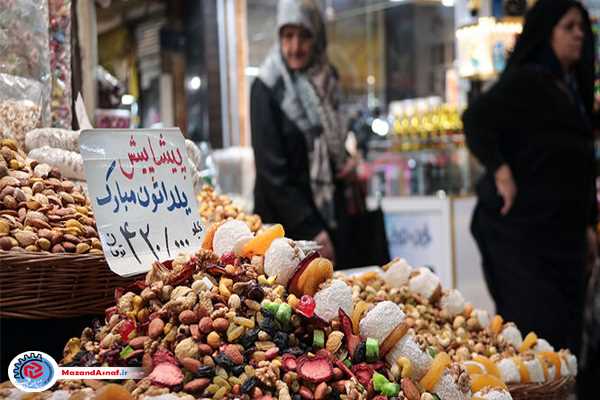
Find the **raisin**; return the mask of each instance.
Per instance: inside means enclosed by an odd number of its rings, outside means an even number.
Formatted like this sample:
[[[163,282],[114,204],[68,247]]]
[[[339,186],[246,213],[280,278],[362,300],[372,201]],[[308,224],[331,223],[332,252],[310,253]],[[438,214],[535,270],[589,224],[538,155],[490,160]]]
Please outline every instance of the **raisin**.
[[[362,341],[358,347],[356,349],[352,360],[353,364],[357,364],[362,363],[366,361],[366,342]]]
[[[223,368],[227,370],[229,370],[235,366],[231,359],[224,354],[220,352],[217,356],[213,357],[215,363]]]
[[[280,350],[281,351],[283,351],[288,348],[288,336],[289,335],[284,332],[278,332],[273,336],[273,341]]]
[[[255,342],[258,341],[258,337],[259,329],[251,329],[246,332],[239,341],[238,343],[244,347],[246,349],[248,349],[254,346]]]
[[[214,376],[215,372],[215,368],[213,366],[207,365],[201,365],[197,370],[195,374],[197,377],[202,378],[208,378]]]
[[[247,379],[244,383],[241,388],[241,391],[246,394],[247,393],[249,393],[258,383],[258,381],[256,377],[254,377]]]
[[[244,373],[245,369],[245,365],[241,364],[243,365],[237,365],[231,368],[231,373],[236,376],[239,376]]]

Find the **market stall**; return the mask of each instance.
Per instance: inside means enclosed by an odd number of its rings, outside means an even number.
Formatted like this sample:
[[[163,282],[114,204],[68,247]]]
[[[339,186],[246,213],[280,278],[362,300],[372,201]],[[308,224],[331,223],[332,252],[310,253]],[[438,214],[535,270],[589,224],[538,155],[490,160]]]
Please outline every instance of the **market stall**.
[[[567,349],[557,349],[534,332],[523,332],[470,294],[469,283],[462,286],[461,277],[470,274],[472,248],[460,241],[466,234],[473,198],[449,197],[463,193],[462,183],[470,181],[456,110],[446,106],[403,116],[392,125],[401,139],[396,157],[374,159],[371,176],[383,175],[384,199],[376,188],[371,203],[383,206],[393,262],[348,273],[335,272],[335,263],[319,255],[319,245],[287,239],[284,225],[263,226],[259,216],[248,213],[226,196],[206,185],[205,156],[175,128],[98,130],[86,125],[85,106],[80,100],[73,113],[70,77],[70,35],[72,2],[36,2],[17,0],[0,9],[0,23],[12,21],[0,54],[0,314],[8,380],[0,384],[0,397],[9,399],[188,400],[193,398],[287,400],[362,399],[453,400],[566,399],[572,393],[577,373],[577,358]],[[105,367],[138,374],[124,379],[85,379]],[[398,188],[427,197],[394,198]],[[75,113],[80,126],[90,129],[73,130],[71,121]]]

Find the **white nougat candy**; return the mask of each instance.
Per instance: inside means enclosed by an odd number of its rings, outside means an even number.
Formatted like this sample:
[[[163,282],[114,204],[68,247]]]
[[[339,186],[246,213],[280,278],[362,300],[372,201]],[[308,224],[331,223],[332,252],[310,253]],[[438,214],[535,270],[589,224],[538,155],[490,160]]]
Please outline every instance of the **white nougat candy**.
[[[403,337],[389,353],[386,357],[386,361],[392,366],[400,357],[404,357],[410,360],[412,365],[412,372],[411,377],[418,380],[422,378],[428,371],[433,361],[429,354],[421,350],[420,346],[415,342],[413,335],[409,333]]]
[[[465,302],[464,298],[460,292],[456,289],[450,289],[443,295],[440,301],[440,305],[442,309],[446,311],[450,317],[454,317],[458,315],[463,313],[465,308]]]
[[[559,354],[561,358],[561,374],[564,376],[576,376],[578,368],[577,359],[569,350],[560,350]],[[563,375],[563,363],[565,366],[565,372]]]
[[[493,388],[495,389],[484,389],[474,394],[473,397],[485,400],[512,400],[513,398],[509,392],[503,389]]]
[[[328,322],[338,317],[340,308],[349,315],[352,313],[352,289],[343,281],[335,279],[326,287],[315,294],[314,299],[316,304],[315,313],[318,317]]]
[[[473,316],[477,321],[479,325],[482,329],[484,329],[490,326],[491,319],[489,313],[485,310],[479,309],[475,309],[472,314]]]
[[[212,243],[214,252],[219,256],[221,256],[226,253],[233,253],[237,244],[242,241],[251,239],[253,237],[253,233],[245,222],[238,220],[230,220],[221,225],[216,231]]]
[[[510,344],[517,349],[520,347],[523,342],[523,338],[520,330],[516,327],[514,323],[507,323],[500,335],[506,342]]]
[[[276,282],[281,285],[286,285],[292,277],[296,271],[300,262],[305,256],[302,250],[296,246],[295,242],[287,238],[277,238],[270,245],[266,252],[264,262],[264,268],[265,274],[269,277],[276,276]]]
[[[434,393],[437,394],[440,399],[449,400],[467,400],[471,398],[469,389],[466,393],[461,391],[454,378],[447,369],[443,374],[439,381],[435,386],[433,390]]]
[[[362,337],[377,339],[381,343],[399,324],[403,322],[405,315],[398,305],[390,301],[379,302],[371,311],[370,310],[360,322],[360,332]],[[401,339],[387,355],[386,359],[392,366],[399,357],[406,357],[412,362],[413,377],[420,379],[427,371],[431,364],[432,360],[428,354],[422,351],[420,347],[415,341],[411,334],[407,334]]]
[[[383,274],[383,278],[386,283],[391,287],[400,288],[408,284],[409,279],[413,269],[404,259],[396,259],[388,264],[387,269]]]
[[[527,360],[523,361],[526,368],[528,370],[530,381],[534,383],[541,383],[545,381],[545,377],[544,375],[543,368],[538,358],[533,358],[535,359]]]
[[[520,373],[518,367],[512,358],[506,358],[501,360],[496,364],[500,372],[502,380],[506,383],[520,383],[521,379]]]
[[[405,315],[398,305],[390,301],[384,301],[379,303],[363,317],[359,324],[361,336],[368,338],[372,338],[377,340],[381,343],[398,325],[404,321]]]
[[[440,286],[440,279],[432,272],[427,268],[422,267],[418,269],[418,273],[409,279],[409,287],[410,291],[419,295],[426,299],[431,299],[431,298]]]
[[[532,348],[535,353],[544,352],[553,352],[555,351],[553,346],[549,344],[549,342],[542,338],[538,338],[536,345]]]

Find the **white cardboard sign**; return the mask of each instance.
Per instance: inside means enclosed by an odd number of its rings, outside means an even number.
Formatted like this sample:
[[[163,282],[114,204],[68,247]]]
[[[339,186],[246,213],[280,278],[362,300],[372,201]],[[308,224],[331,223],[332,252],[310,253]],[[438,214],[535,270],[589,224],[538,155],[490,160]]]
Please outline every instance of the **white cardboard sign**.
[[[184,139],[179,129],[146,129],[132,130],[95,129],[81,131],[80,148],[83,157],[89,192],[103,249],[111,270],[122,276],[129,276],[149,271],[154,261],[162,261],[175,258],[181,252],[194,252],[200,247],[205,231],[200,219],[190,173]]]

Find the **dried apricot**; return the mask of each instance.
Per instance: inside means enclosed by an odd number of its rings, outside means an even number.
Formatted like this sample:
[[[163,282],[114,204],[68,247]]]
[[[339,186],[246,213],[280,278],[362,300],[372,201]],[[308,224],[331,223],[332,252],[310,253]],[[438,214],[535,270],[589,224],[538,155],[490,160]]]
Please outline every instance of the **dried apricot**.
[[[447,367],[451,364],[451,360],[448,354],[444,352],[439,352],[435,357],[430,368],[423,378],[421,379],[420,384],[425,390],[430,391],[434,388],[439,381]]]
[[[285,232],[283,226],[280,224],[276,224],[260,233],[244,245],[242,252],[243,256],[249,257],[253,255],[264,255],[271,244],[275,239],[285,237]]]

